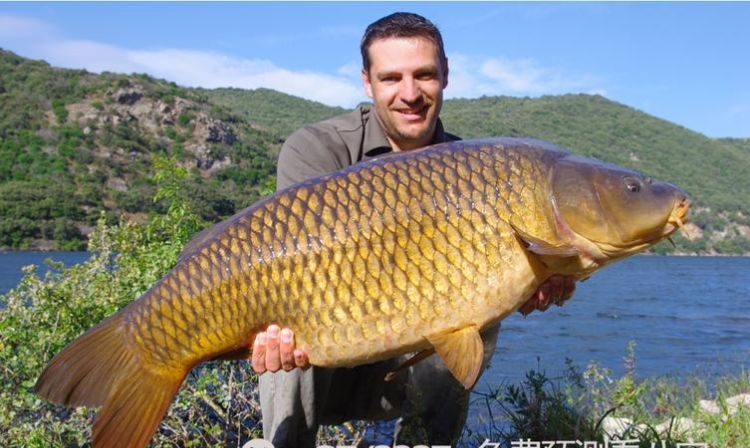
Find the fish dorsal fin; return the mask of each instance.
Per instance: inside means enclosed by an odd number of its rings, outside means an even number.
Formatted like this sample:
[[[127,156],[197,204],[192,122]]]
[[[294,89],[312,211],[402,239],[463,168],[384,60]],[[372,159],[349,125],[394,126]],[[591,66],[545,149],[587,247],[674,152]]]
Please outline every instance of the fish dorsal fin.
[[[567,257],[576,256],[580,254],[579,250],[575,246],[567,244],[560,245],[556,245],[543,240],[527,233],[511,223],[511,227],[513,228],[517,235],[526,245],[528,250],[539,255],[545,255],[563,257]]]
[[[479,375],[482,366],[484,355],[483,343],[476,325],[470,325],[459,329],[427,336],[428,340],[454,376],[467,389],[473,387]]]

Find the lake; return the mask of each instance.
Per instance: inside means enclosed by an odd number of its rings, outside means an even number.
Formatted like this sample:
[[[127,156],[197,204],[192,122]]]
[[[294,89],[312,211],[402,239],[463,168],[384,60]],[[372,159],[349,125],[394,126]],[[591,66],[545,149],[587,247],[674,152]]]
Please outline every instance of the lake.
[[[38,266],[38,273],[41,277],[48,271],[48,267],[43,262],[48,258],[70,265],[82,262],[88,259],[89,255],[87,252],[4,252],[0,251],[0,294],[4,294],[16,286],[23,276],[21,267],[33,264]]]
[[[738,373],[748,365],[750,350],[750,257],[677,257],[637,256],[608,267],[594,274],[588,281],[580,283],[573,298],[562,307],[553,307],[543,313],[536,312],[526,317],[516,314],[503,321],[493,366],[482,378],[483,382],[518,381],[526,371],[540,365],[554,376],[564,370],[566,356],[583,368],[591,359],[621,375],[624,371],[623,360],[629,340],[636,343],[636,374],[640,377],[660,375],[682,376],[697,373],[710,377],[717,375]]]

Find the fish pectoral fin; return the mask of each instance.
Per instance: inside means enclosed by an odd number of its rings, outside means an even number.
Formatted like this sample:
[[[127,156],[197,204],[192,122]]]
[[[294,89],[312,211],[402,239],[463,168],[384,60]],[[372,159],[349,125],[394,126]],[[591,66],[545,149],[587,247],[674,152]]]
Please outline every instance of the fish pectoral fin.
[[[517,234],[518,238],[525,243],[529,251],[541,255],[546,255],[564,257],[576,256],[580,254],[579,250],[575,247],[571,245],[555,245],[527,233],[511,223],[511,226]]]
[[[417,353],[416,354],[400,364],[395,368],[389,372],[385,376],[385,382],[392,381],[399,374],[404,370],[420,362],[435,353],[435,349],[431,347],[423,350]]]
[[[454,376],[468,390],[474,385],[479,375],[482,366],[484,355],[483,343],[477,326],[470,325],[459,329],[427,336],[428,340]]]

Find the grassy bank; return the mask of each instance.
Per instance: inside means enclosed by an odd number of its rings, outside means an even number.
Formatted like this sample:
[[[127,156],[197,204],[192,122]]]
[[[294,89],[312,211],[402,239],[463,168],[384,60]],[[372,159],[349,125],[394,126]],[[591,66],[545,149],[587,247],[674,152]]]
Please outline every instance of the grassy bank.
[[[568,369],[562,378],[551,379],[542,371],[528,371],[523,383],[507,385],[486,393],[476,392],[473,406],[483,410],[477,422],[472,422],[475,430],[466,430],[461,444],[474,447],[487,440],[500,443],[505,447],[518,440],[545,441],[587,441],[603,443],[607,440],[629,440],[626,446],[678,448],[688,443],[701,444],[714,448],[742,448],[750,445],[750,373],[742,371],[736,375],[707,380],[697,375],[679,378],[671,377],[654,377],[639,379],[634,368],[635,352],[632,343],[625,358],[627,372],[622,377],[613,377],[611,371],[592,362],[582,370],[568,362]]]

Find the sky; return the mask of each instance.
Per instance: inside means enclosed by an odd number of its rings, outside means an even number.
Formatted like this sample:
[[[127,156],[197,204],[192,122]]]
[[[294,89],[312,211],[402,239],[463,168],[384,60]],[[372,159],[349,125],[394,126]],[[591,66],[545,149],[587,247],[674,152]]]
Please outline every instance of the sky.
[[[25,57],[45,60],[54,66],[85,69],[94,72],[146,73],[188,87],[265,87],[331,105],[351,107],[367,99],[361,86],[359,42],[366,25],[395,11],[417,12],[434,22],[443,34],[450,70],[446,98],[476,98],[484,95],[537,96],[576,93],[598,94],[711,137],[750,138],[750,3],[682,2],[615,3],[565,2],[506,3],[486,2],[277,2],[214,2],[0,2],[0,47]]]

